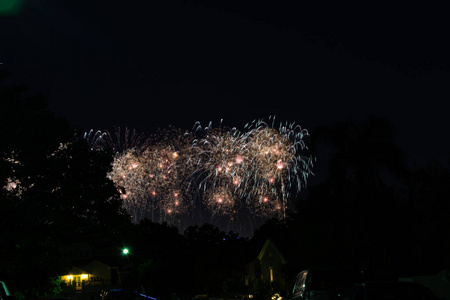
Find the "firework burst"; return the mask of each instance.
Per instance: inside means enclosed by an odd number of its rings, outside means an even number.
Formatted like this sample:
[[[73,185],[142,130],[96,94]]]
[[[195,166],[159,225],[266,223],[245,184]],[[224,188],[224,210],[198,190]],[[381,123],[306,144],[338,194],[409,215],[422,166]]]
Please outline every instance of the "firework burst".
[[[308,153],[304,139],[309,133],[296,124],[281,124],[276,128],[262,121],[254,121],[245,126],[244,131],[240,131],[235,128],[213,128],[212,123],[204,128],[197,122],[192,131],[187,133],[175,128],[159,131],[149,139],[135,132],[126,131],[122,134],[117,130],[115,137],[108,132],[103,133],[92,131],[84,135],[93,149],[103,148],[112,150],[114,154],[113,170],[109,175],[119,189],[124,205],[136,222],[145,217],[150,217],[154,221],[172,222],[181,215],[198,206],[197,199],[214,215],[233,217],[243,211],[259,216],[284,218],[293,192],[300,192],[311,172],[312,160]]]
[[[308,136],[308,132],[299,126],[280,124],[278,130],[261,121],[255,121],[246,125],[246,131],[241,132],[233,128],[228,130],[224,128],[213,129],[211,124],[202,131],[199,125],[194,128],[196,132],[201,132],[203,137],[194,141],[193,145],[197,150],[198,160],[197,176],[201,178],[199,186],[201,190],[205,191],[202,198],[207,207],[214,207],[213,213],[226,213],[235,212],[245,206],[252,213],[263,216],[273,216],[284,217],[294,186],[299,193],[302,186],[311,172],[312,162],[311,158],[301,154],[307,149],[303,138]],[[227,199],[232,197],[222,211],[218,210],[223,206],[217,206],[218,195],[227,195]]]

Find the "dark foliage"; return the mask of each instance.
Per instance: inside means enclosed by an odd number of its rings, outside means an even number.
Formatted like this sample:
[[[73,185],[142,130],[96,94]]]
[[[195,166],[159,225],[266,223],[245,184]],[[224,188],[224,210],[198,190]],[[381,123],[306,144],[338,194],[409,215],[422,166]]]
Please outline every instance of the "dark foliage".
[[[6,87],[0,86],[0,199],[2,208],[0,212],[1,247],[0,256],[0,269],[2,278],[9,281],[11,286],[20,287],[28,296],[43,295],[49,292],[51,288],[50,278],[63,273],[68,266],[57,255],[58,246],[65,242],[74,240],[95,241],[118,232],[121,224],[125,224],[130,220],[121,208],[121,202],[116,189],[106,175],[110,169],[111,157],[99,151],[91,151],[84,140],[73,139],[74,132],[64,120],[55,118],[46,108],[45,98],[39,95],[27,96],[25,87]]]

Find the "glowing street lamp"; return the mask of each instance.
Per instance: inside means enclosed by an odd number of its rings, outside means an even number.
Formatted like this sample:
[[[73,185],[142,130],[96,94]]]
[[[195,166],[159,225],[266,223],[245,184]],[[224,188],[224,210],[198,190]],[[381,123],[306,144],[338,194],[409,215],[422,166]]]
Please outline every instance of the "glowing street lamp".
[[[123,248],[122,251],[123,256],[124,255],[128,255],[129,253],[129,249],[127,248]]]

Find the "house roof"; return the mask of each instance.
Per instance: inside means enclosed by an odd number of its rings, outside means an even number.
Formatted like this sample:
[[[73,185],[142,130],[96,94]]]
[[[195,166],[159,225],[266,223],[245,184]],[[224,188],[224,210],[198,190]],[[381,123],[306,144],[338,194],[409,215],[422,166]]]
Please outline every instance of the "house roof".
[[[283,264],[287,263],[284,257],[279,250],[275,245],[273,241],[269,238],[268,238],[264,244],[258,256],[258,259],[261,260],[263,260],[262,259],[269,248],[272,248],[281,259]]]
[[[79,267],[72,265],[68,272],[66,273],[68,274],[72,274],[70,275],[77,274],[83,274],[88,273],[87,271]]]

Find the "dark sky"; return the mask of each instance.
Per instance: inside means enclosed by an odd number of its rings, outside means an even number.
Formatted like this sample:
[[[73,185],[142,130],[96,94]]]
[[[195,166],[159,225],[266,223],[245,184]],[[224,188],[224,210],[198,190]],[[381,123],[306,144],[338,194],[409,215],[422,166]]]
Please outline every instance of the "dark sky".
[[[15,14],[0,16],[0,68],[11,71],[14,81],[28,84],[32,91],[40,92],[48,97],[50,107],[56,114],[85,129],[111,129],[113,125],[131,128],[148,133],[170,124],[190,130],[196,121],[219,123],[222,118],[225,125],[241,127],[249,121],[273,116],[282,121],[294,122],[312,131],[315,127],[349,119],[361,120],[373,113],[394,123],[397,142],[410,162],[446,161],[450,154],[448,105],[449,95],[449,53],[448,30],[450,21],[443,7],[400,5],[365,4],[358,6],[340,3],[300,4],[307,1],[286,3],[279,1],[232,1],[70,0],[23,0],[23,7]]]

